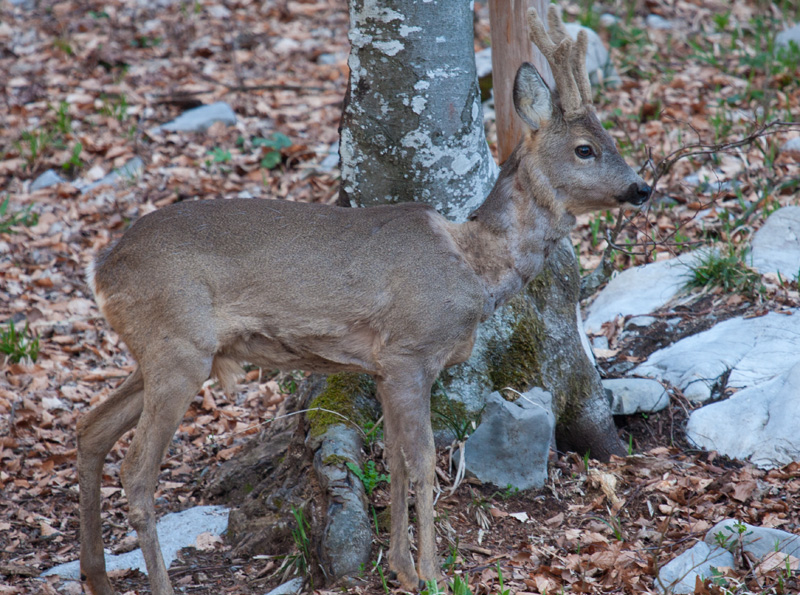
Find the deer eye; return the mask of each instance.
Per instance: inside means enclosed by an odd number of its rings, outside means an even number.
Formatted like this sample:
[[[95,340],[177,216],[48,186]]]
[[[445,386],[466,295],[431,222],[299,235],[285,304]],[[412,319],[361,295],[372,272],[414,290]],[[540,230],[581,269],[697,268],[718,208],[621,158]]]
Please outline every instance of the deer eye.
[[[588,145],[581,145],[575,148],[575,152],[578,157],[582,159],[589,159],[595,155],[594,151],[592,147]]]

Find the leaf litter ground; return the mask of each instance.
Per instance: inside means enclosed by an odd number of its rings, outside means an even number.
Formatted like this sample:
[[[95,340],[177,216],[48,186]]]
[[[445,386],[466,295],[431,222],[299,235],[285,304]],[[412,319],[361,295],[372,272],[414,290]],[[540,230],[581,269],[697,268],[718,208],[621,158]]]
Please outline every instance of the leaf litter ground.
[[[35,578],[43,569],[78,556],[74,429],[77,418],[132,370],[133,361],[99,315],[81,274],[93,254],[144,213],[179,200],[237,195],[332,203],[338,190],[338,172],[320,167],[335,140],[347,75],[347,7],[343,1],[144,3],[75,1],[3,5],[0,21],[0,68],[3,72],[3,125],[0,129],[0,201],[8,200],[0,231],[0,321],[29,322],[39,337],[41,354],[35,363],[5,363],[0,378],[0,557],[1,593],[80,592],[77,584]],[[716,521],[727,518],[798,532],[799,466],[766,472],[689,448],[682,431],[691,406],[676,391],[668,411],[619,419],[620,434],[636,454],[605,464],[564,453],[554,455],[545,489],[520,495],[468,482],[438,503],[439,552],[448,562],[448,578],[465,577],[474,593],[498,593],[498,567],[510,592],[653,593],[657,568],[698,541]],[[765,123],[796,120],[800,98],[797,62],[775,60],[765,50],[787,7],[764,2],[679,2],[607,2],[602,8],[623,17],[618,26],[599,28],[621,73],[622,87],[599,92],[599,109],[631,163],[657,162],[689,143],[719,145],[747,137]],[[741,249],[770,212],[783,205],[797,204],[798,154],[777,151],[797,130],[778,125],[772,134],[724,151],[702,150],[661,173],[652,206],[636,215],[608,247],[615,214],[582,217],[573,238],[587,272],[598,264],[605,250],[616,269],[666,257],[705,243]],[[169,450],[156,497],[160,514],[203,503],[206,473],[234,455],[285,398],[292,379],[253,369],[229,401],[210,384],[197,397]],[[664,343],[734,314],[756,315],[798,305],[797,280],[764,277],[760,291],[746,296],[710,287],[663,313],[685,318],[666,335],[659,325],[631,339],[614,324],[605,330],[613,355],[599,362],[606,376],[622,375],[621,362],[640,361]],[[186,549],[172,568],[173,582],[186,593],[262,593],[278,582],[279,559],[234,559],[227,544],[211,544],[207,550]],[[127,436],[110,452],[104,478],[104,539],[113,551],[129,550],[126,500],[117,476],[129,440]],[[237,126],[214,125],[202,135],[151,132],[189,107],[226,100],[238,114]],[[781,571],[760,568],[741,558],[727,579],[738,592],[779,592]],[[72,180],[95,181],[137,155],[146,163],[141,176],[82,194]],[[279,132],[292,140],[274,170],[263,161],[269,149],[259,141]],[[120,592],[149,593],[145,576],[133,571],[113,577]],[[384,591],[378,573],[369,568],[350,590],[370,594]],[[65,183],[33,192],[29,183],[49,168],[58,171]],[[476,48],[488,43],[487,7],[477,3]],[[575,3],[567,5],[567,16],[597,26],[597,12]],[[658,13],[676,25],[670,32],[645,28],[646,14]],[[371,498],[378,512],[388,505],[388,492],[379,486]],[[387,548],[388,534],[377,533],[375,553]],[[444,457],[438,466],[443,487],[450,481]],[[797,579],[789,577],[782,592],[798,592]]]

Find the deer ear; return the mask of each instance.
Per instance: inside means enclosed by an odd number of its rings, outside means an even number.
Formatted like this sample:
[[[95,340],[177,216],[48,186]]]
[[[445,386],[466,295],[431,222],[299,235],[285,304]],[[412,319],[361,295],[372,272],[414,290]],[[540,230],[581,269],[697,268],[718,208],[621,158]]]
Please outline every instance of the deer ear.
[[[521,65],[516,75],[513,92],[514,105],[518,115],[532,130],[537,130],[551,119],[552,111],[551,92],[533,65],[526,62]]]

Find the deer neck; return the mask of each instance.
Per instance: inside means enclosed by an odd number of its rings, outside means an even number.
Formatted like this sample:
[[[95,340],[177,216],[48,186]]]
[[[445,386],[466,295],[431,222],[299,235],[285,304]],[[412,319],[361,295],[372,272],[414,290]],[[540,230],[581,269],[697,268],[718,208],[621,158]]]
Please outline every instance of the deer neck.
[[[540,273],[551,250],[561,239],[568,235],[576,219],[563,208],[557,198],[557,193],[536,163],[536,152],[524,150],[524,140],[504,164],[495,186],[485,201],[470,217],[469,221],[454,227],[453,236],[465,259],[483,281],[487,297],[485,318],[520,291],[534,277]]]

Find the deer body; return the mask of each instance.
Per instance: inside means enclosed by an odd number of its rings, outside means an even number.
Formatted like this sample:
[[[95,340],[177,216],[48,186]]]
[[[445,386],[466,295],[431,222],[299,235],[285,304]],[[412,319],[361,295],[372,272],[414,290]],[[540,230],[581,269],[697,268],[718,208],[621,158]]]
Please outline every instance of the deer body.
[[[268,200],[233,199],[174,204],[140,219],[112,250],[97,259],[92,285],[107,320],[123,337],[141,365],[151,351],[163,356],[177,337],[190,339],[218,371],[234,369],[228,363],[248,361],[264,367],[322,372],[353,371],[377,375],[403,352],[427,360],[425,367],[440,369],[468,342],[484,311],[484,291],[480,281],[444,230],[448,223],[431,208],[417,204],[356,209]],[[414,343],[421,336],[435,336],[439,345]]]
[[[520,68],[515,85],[515,107],[530,130],[506,163],[488,199],[462,224],[451,223],[427,206],[412,204],[356,209],[268,200],[214,200],[175,204],[143,217],[110,249],[98,256],[88,275],[100,309],[137,359],[138,369],[103,402],[84,416],[78,423],[78,466],[81,502],[81,569],[90,592],[99,595],[114,593],[105,571],[100,514],[100,488],[104,457],[123,433],[136,426],[137,430],[119,473],[129,501],[131,525],[137,530],[154,595],[172,594],[155,531],[154,495],[161,460],[176,429],[204,381],[215,375],[229,389],[243,361],[266,367],[326,372],[355,371],[373,375],[384,413],[386,453],[391,475],[392,518],[388,564],[407,590],[438,576],[432,495],[435,475],[435,452],[430,421],[430,389],[441,369],[468,359],[478,325],[540,271],[551,248],[570,231],[577,213],[643,203],[651,189],[627,166],[593,112],[584,68],[575,55],[585,53],[585,38],[575,43],[564,37],[563,26],[551,10],[550,25],[558,44],[545,37],[535,16],[531,18],[532,36],[548,59],[559,64],[558,95],[552,94],[530,64]],[[407,494],[410,482],[415,483],[419,556],[415,568],[408,538]]]

